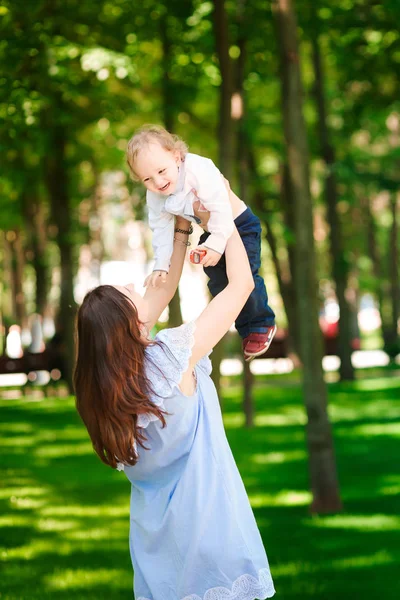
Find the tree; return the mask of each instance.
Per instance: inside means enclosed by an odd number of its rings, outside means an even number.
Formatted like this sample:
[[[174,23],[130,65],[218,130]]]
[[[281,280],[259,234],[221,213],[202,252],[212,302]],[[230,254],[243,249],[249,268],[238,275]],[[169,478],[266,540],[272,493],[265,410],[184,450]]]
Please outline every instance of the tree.
[[[327,114],[324,85],[324,72],[320,49],[319,26],[315,3],[312,7],[312,14],[314,26],[314,34],[311,39],[312,43],[312,54],[315,80],[314,90],[318,116],[318,137],[320,145],[320,151],[325,164],[325,194],[329,226],[330,250],[333,277],[340,311],[338,349],[340,360],[340,380],[354,380],[354,370],[351,359],[351,340],[352,336],[351,325],[351,310],[346,295],[348,276],[348,266],[345,254],[341,222],[337,210],[338,196],[335,169],[335,150],[331,142],[329,129],[327,123]]]
[[[306,129],[302,109],[303,92],[301,79],[296,17],[291,0],[274,0],[273,5],[276,21],[281,64],[281,73],[282,105],[290,187],[293,198],[296,249],[295,258],[295,283],[297,295],[297,313],[301,359],[303,364],[303,387],[307,418],[306,434],[309,453],[309,460],[311,487],[313,498],[311,508],[312,512],[321,513],[340,510],[341,506],[331,428],[327,411],[327,390],[323,375],[321,334],[318,321],[318,307],[313,230],[313,215],[309,183],[309,156]]]
[[[224,0],[214,0],[214,20],[215,42],[221,78],[219,101],[218,140],[218,165],[221,171],[229,181],[233,171],[233,136],[234,132],[231,111],[231,107],[233,88],[232,68],[231,59],[229,53],[229,43],[228,20]],[[213,379],[217,389],[218,395],[220,398],[220,365],[222,360],[224,341],[222,340],[213,351]]]

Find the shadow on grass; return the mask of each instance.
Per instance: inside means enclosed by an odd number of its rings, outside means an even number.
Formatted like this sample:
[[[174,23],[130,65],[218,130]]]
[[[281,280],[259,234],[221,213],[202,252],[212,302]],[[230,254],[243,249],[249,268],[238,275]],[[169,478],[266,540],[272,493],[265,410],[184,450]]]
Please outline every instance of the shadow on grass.
[[[228,437],[247,488],[267,551],[279,598],[355,599],[380,595],[390,600],[398,597],[400,590],[397,568],[400,558],[400,479],[398,463],[400,400],[400,387],[384,380],[330,386],[330,410],[333,422],[339,474],[345,509],[342,514],[322,517],[309,517],[307,458],[304,436],[305,419],[300,388],[256,387],[257,428],[244,430],[239,388],[228,388],[225,395],[225,418]],[[75,412],[72,399],[45,400],[41,402],[0,402],[2,449],[2,487],[0,491],[1,599],[113,599],[132,598],[132,576],[128,546],[129,510],[129,484],[123,475],[107,468],[95,457],[86,433]]]

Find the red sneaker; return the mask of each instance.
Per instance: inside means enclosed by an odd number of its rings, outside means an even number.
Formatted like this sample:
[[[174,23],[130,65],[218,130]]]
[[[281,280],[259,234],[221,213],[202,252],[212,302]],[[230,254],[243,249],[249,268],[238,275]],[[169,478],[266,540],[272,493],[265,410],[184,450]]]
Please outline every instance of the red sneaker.
[[[248,362],[254,358],[263,355],[268,349],[277,330],[276,325],[268,327],[266,332],[261,333],[255,332],[252,333],[243,340],[243,350],[245,361]]]

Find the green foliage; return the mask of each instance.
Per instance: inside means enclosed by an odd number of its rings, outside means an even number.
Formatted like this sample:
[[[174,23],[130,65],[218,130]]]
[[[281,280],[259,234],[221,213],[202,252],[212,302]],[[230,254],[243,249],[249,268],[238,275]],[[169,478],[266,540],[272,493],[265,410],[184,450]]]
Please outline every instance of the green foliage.
[[[110,171],[125,169],[125,147],[134,130],[145,122],[169,123],[188,142],[191,150],[217,159],[218,96],[221,77],[216,53],[212,2],[193,0],[187,2],[143,0],[139,5],[129,0],[53,0],[5,0],[0,8],[0,84],[0,148],[3,168],[0,174],[1,230],[26,226],[25,196],[33,193],[47,206],[46,164],[54,152],[54,128],[63,126],[67,135],[65,163],[72,216],[72,235],[77,247],[88,239],[87,224],[80,220],[81,205],[89,204],[99,182]],[[323,185],[326,169],[320,158],[315,100],[312,93],[315,80],[311,55],[311,41],[318,35],[323,55],[329,127],[337,161],[332,167],[338,180],[340,214],[345,244],[344,260],[351,266],[351,287],[356,281],[360,291],[375,291],[389,285],[388,256],[390,252],[388,239],[389,207],[384,195],[398,191],[400,89],[397,74],[400,60],[399,3],[395,0],[379,3],[368,0],[341,0],[337,2],[298,0],[295,4],[300,27],[302,72],[306,90],[304,105],[311,151],[313,196],[321,226],[317,235],[320,280],[331,279],[331,266],[327,254],[327,240]],[[281,192],[284,139],[280,100],[279,63],[274,19],[268,2],[243,0],[225,3],[229,20],[230,52],[235,82],[244,59],[243,91],[246,117],[243,127],[259,172],[259,181],[250,176],[247,202],[253,206],[255,190],[262,191],[264,205],[256,204],[260,217],[272,224],[286,273],[287,246],[295,244],[293,232],[283,214]],[[378,281],[365,226],[365,198],[369,198],[375,223],[381,275]],[[231,185],[237,191],[239,168]]]

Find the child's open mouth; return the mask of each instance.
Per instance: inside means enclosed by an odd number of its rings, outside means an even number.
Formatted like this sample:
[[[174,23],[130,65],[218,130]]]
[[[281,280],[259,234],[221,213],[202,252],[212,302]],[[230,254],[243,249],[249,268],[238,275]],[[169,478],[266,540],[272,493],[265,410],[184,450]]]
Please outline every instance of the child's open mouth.
[[[168,183],[163,186],[163,187],[158,190],[161,192],[165,192],[168,188],[170,185],[169,181]]]

